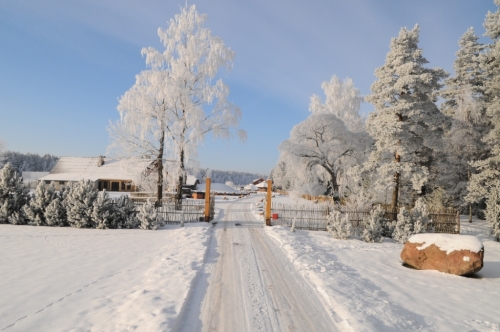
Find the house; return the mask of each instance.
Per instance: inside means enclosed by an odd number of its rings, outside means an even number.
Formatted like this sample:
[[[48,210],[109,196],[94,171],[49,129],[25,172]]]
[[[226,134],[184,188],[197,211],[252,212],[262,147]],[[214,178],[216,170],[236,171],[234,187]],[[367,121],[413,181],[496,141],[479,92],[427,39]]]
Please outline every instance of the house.
[[[187,188],[193,190],[195,190],[197,186],[200,182],[195,176],[191,175],[187,175],[185,179],[185,184],[184,182],[183,188]]]
[[[256,185],[257,188],[259,192],[267,192],[267,182],[265,181],[263,182],[262,182]]]
[[[259,178],[254,180],[253,179],[252,184],[256,186],[261,183],[266,181],[262,178]]]
[[[133,180],[150,167],[153,161],[146,159],[132,162],[107,158],[102,156],[97,157],[61,157],[49,174],[38,179],[47,184],[53,184],[58,191],[62,185],[67,185],[71,182],[77,182],[81,180],[88,180],[92,181],[98,190],[116,191],[127,192],[136,191],[136,186]]]

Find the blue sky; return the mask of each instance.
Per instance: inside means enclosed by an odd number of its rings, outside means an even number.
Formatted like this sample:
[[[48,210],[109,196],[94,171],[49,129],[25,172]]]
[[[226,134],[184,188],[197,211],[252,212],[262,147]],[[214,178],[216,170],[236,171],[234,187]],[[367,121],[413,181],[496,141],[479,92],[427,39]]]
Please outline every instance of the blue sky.
[[[401,27],[411,28],[418,23],[421,29],[420,44],[431,67],[440,67],[452,73],[458,39],[471,25],[479,36],[485,32],[482,24],[487,11],[497,11],[492,0],[329,0],[302,1],[268,0],[237,1],[225,0],[200,0],[195,3],[199,12],[208,14],[207,27],[236,52],[233,70],[222,72],[222,76],[231,91],[230,100],[242,109],[243,117],[240,126],[248,132],[248,142],[212,140],[209,136],[198,150],[198,160],[201,167],[206,168],[268,173],[278,160],[278,145],[289,136],[292,127],[307,118],[309,99],[313,93],[322,96],[321,83],[336,75],[342,78],[351,77],[363,95],[369,94],[375,69],[383,64],[391,38],[397,36]],[[117,101],[134,83],[135,75],[147,67],[140,53],[142,47],[162,48],[157,33],[158,27],[165,27],[186,1],[132,0],[0,0],[0,137],[10,150],[64,156],[95,156],[105,153],[110,141],[106,129],[110,121],[118,120]],[[374,108],[369,104],[364,104],[361,111],[366,114]]]

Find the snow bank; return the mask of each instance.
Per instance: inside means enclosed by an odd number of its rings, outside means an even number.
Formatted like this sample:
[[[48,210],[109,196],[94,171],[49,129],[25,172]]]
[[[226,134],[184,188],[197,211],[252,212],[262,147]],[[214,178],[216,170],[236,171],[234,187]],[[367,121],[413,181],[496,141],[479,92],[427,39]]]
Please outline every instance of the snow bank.
[[[417,248],[418,250],[422,250],[428,247],[433,244],[440,248],[442,251],[446,251],[448,255],[449,254],[454,251],[467,250],[474,252],[480,252],[483,248],[483,244],[477,237],[468,235],[440,234],[432,234],[426,233],[422,234],[413,235],[408,241],[411,243],[420,243],[423,245]]]
[[[209,223],[189,223],[184,227],[170,226],[154,231],[132,229],[106,230],[24,226],[0,225],[0,309],[0,331],[59,331],[63,330],[86,331],[167,331],[174,326],[193,282],[203,267],[207,244],[212,227]]]

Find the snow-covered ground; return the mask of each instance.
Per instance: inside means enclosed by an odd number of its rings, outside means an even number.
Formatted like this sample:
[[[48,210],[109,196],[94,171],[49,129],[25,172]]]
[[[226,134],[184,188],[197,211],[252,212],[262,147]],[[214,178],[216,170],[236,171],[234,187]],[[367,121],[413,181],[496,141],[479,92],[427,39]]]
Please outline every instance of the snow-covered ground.
[[[357,239],[345,240],[335,240],[326,232],[301,231],[291,232],[289,227],[276,226],[264,228],[268,235],[276,241],[296,268],[321,296],[325,308],[333,313],[342,329],[356,331],[408,331],[413,330],[436,331],[500,331],[500,318],[498,306],[500,295],[500,244],[487,234],[491,227],[486,221],[475,220],[470,225],[464,216],[461,225],[462,234],[475,235],[483,242],[485,249],[484,268],[472,278],[455,276],[433,271],[418,271],[403,267],[400,255],[403,245],[388,239],[378,244],[366,243]]]
[[[0,331],[126,331],[136,329],[140,331],[163,331],[174,325],[193,281],[203,265],[207,243],[212,226],[206,223],[195,223],[184,226],[167,226],[157,231],[133,230],[105,230],[5,225],[0,225]]]

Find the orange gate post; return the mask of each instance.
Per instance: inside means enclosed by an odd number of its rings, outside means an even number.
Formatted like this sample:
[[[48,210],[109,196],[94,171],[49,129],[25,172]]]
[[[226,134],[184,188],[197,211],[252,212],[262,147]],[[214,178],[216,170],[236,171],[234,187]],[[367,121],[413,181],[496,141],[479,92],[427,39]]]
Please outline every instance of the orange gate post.
[[[272,180],[268,179],[270,180],[267,180],[267,190],[266,209],[266,213],[265,218],[266,224],[267,226],[271,226],[271,207],[272,187]]]
[[[205,191],[205,222],[210,222],[210,200],[211,180],[210,178],[206,178]]]

